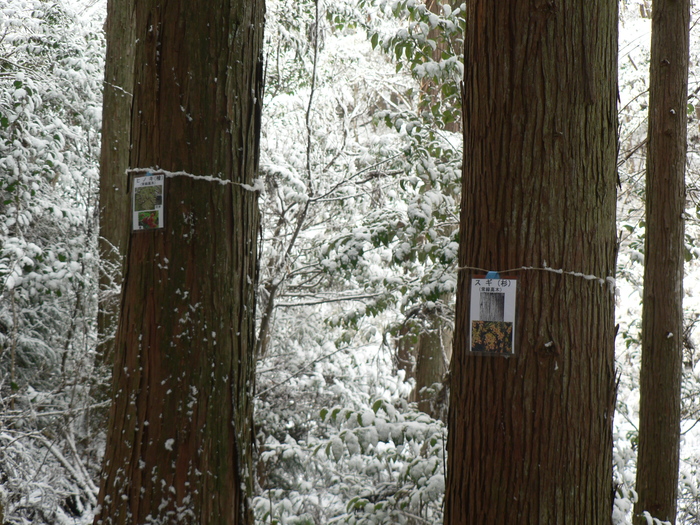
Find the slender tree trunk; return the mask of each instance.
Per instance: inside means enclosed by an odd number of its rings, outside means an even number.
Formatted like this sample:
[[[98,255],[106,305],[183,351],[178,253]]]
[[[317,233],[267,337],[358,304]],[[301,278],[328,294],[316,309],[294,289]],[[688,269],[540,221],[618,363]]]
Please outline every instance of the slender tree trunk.
[[[425,388],[429,388],[435,384],[443,383],[449,364],[449,356],[444,347],[451,342],[451,329],[437,311],[432,312],[426,312],[425,326],[420,334],[418,343],[415,372],[416,386],[414,391],[415,399],[418,403],[418,409],[437,419],[443,417],[446,407],[441,405],[440,400],[443,398],[435,393],[421,392]]]
[[[98,308],[98,346],[93,379],[95,383],[92,394],[95,399],[101,401],[109,399],[109,381],[104,379],[112,372],[114,340],[119,314],[120,295],[114,292],[122,283],[124,257],[128,238],[127,223],[129,219],[129,204],[126,174],[129,164],[131,123],[130,119],[134,70],[133,63],[134,33],[133,18],[133,8],[125,8],[126,2],[109,1],[108,6],[106,32],[107,45],[103,97],[102,138],[100,166],[99,215],[100,236],[99,240],[100,266]],[[99,410],[92,422],[102,427],[105,423],[106,411]]]
[[[612,424],[614,404],[614,298],[609,281],[615,271],[616,244],[617,62],[617,3],[604,0],[572,0],[567,2],[470,0],[467,4],[464,100],[464,165],[456,326],[452,363],[445,524],[610,524],[612,504]],[[597,277],[593,279],[548,271],[524,270],[507,274],[518,278],[514,358],[469,355],[470,270],[466,266],[496,271],[544,266]]]
[[[433,418],[446,420],[446,396],[442,393],[433,394],[422,390],[436,383],[442,383],[446,375],[451,355],[452,337],[452,330],[445,319],[441,305],[429,309],[424,305],[410,311],[401,329],[397,340],[396,357],[397,368],[404,371],[407,379],[415,379],[415,387],[411,393],[410,400],[418,403],[418,409],[429,414]]]
[[[675,523],[678,476],[680,426],[680,394],[683,344],[683,314],[682,307],[684,248],[685,168],[687,125],[687,97],[690,7],[689,0],[654,0],[652,7],[652,30],[648,143],[647,150],[645,264],[642,323],[642,362],[640,378],[640,415],[637,481],[638,500],[635,506],[635,524],[645,524],[644,511],[661,520]]]
[[[419,342],[419,338],[421,327],[420,322],[409,317],[404,322],[399,331],[396,343],[396,369],[405,371],[405,380],[415,379],[416,369],[416,355]],[[409,315],[414,316],[415,312]]]
[[[104,341],[113,335],[117,323],[119,298],[106,292],[112,289],[116,278],[116,285],[121,284],[123,262],[128,236],[126,225],[129,219],[129,200],[127,194],[127,184],[126,171],[129,167],[131,122],[128,117],[131,113],[134,70],[133,58],[134,40],[133,5],[127,0],[113,0],[108,3],[106,27],[107,50],[106,54],[103,105],[101,157],[100,164],[100,252],[104,268],[100,281],[102,293],[98,318],[102,349],[100,353],[106,360],[110,360],[113,341]]]
[[[257,169],[262,70],[261,63],[264,0],[157,0],[111,2],[133,14],[135,49],[131,66],[134,72],[132,112],[114,118],[130,117],[130,169],[159,167],[165,170],[219,178],[232,184],[180,176],[167,178],[165,228],[130,234],[120,318],[115,346],[114,391],[96,524],[239,524],[253,521],[246,497],[251,495],[252,394],[254,378],[255,285],[259,220],[256,191],[251,191]]]

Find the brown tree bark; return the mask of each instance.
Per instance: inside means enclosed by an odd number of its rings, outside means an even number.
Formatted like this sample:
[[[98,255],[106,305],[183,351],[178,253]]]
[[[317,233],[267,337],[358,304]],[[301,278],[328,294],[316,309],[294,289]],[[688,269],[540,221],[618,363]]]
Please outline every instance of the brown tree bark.
[[[467,4],[463,114],[464,128],[464,166],[455,342],[452,361],[445,524],[602,524],[611,522],[612,496],[612,424],[614,404],[614,297],[608,282],[600,283],[614,275],[616,251],[617,55],[617,3],[603,0],[572,0],[568,2],[470,0]],[[596,280],[548,271],[524,270],[507,274],[519,277],[515,333],[516,356],[509,358],[469,355],[470,272],[466,266],[496,271],[543,266],[595,276]]]
[[[418,403],[418,409],[436,419],[443,418],[445,411],[444,403],[439,403],[443,398],[435,393],[424,392],[423,389],[443,382],[449,366],[449,355],[452,351],[446,352],[445,346],[451,343],[452,330],[438,312],[426,312],[426,325],[420,333],[417,350],[415,371],[416,385],[414,392],[415,399]]]
[[[409,399],[417,404],[419,409],[434,418],[446,420],[447,399],[443,392],[433,393],[422,390],[443,381],[447,372],[452,349],[452,328],[442,312],[442,304],[432,309],[423,305],[412,310],[404,322],[397,340],[396,359],[397,368],[404,371],[407,379],[415,379],[415,386]]]
[[[113,280],[120,284],[128,234],[125,226],[129,218],[129,204],[126,173],[129,165],[131,121],[127,117],[131,112],[134,69],[133,64],[134,38],[133,10],[125,7],[128,1],[109,1],[105,30],[107,41],[103,103],[102,136],[100,168],[100,254],[105,267],[100,280],[102,295],[98,317],[102,350],[99,354],[109,361],[113,344],[110,340],[115,328],[118,316],[118,298],[106,292],[113,288]]]
[[[639,497],[634,510],[634,524],[645,524],[644,511],[661,520],[675,523],[678,475],[680,428],[680,399],[683,341],[683,312],[682,308],[684,251],[685,165],[687,129],[687,98],[690,4],[689,0],[654,0],[652,7],[652,32],[650,74],[649,122],[647,148],[645,264],[642,319],[642,361],[640,377],[640,415],[638,463],[636,487]]]
[[[119,314],[120,295],[114,290],[122,284],[124,256],[128,239],[129,201],[127,194],[126,171],[129,167],[131,111],[134,68],[133,63],[134,36],[133,9],[124,8],[125,2],[109,1],[105,30],[107,43],[103,97],[103,104],[99,199],[99,221],[100,235],[99,242],[100,266],[98,308],[98,345],[95,365],[93,397],[100,401],[109,399],[110,384],[105,378],[112,372],[114,340]],[[93,413],[93,423],[103,428],[106,421],[106,410]]]
[[[165,228],[130,234],[119,324],[115,347],[114,390],[96,524],[239,524],[253,521],[246,499],[251,493],[252,394],[254,379],[255,286],[259,219],[256,192],[250,190],[256,176],[262,77],[261,58],[264,0],[229,0],[113,1],[114,7],[133,13],[135,48],[131,67],[134,72],[132,112],[115,118],[129,118],[131,142],[129,165],[132,169],[151,167],[232,181],[229,185],[182,176],[168,178],[165,193]]]

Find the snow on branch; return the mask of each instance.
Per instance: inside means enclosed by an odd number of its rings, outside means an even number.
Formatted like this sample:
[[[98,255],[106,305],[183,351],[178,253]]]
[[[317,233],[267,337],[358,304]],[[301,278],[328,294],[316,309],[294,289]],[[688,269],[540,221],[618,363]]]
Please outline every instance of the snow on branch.
[[[39,434],[35,433],[31,433],[27,435],[40,442],[59,462],[80,486],[89,499],[93,506],[97,504],[97,496],[98,490],[90,478],[84,476],[70,464],[68,460],[56,446]]]

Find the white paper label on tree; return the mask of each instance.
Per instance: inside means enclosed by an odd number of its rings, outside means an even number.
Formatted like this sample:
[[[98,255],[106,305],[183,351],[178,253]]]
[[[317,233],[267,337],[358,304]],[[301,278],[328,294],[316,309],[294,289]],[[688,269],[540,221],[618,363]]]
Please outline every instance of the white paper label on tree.
[[[165,175],[147,172],[143,175],[138,175],[133,177],[132,192],[132,230],[137,231],[150,230],[163,228],[164,224],[164,195]]]
[[[514,339],[517,280],[513,278],[487,278],[489,276],[472,278],[470,313],[470,352],[484,355],[505,356],[514,355]]]

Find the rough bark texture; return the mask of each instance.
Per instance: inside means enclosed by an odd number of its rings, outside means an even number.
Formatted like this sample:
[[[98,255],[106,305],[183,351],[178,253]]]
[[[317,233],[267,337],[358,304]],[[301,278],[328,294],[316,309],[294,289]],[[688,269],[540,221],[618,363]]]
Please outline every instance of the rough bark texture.
[[[405,371],[405,380],[415,379],[416,353],[419,342],[419,337],[420,325],[409,318],[404,321],[397,338],[396,357],[396,369]]]
[[[452,328],[444,317],[441,307],[428,309],[424,306],[410,311],[402,327],[397,341],[396,362],[397,368],[404,371],[407,379],[415,379],[415,386],[410,397],[411,402],[417,402],[419,410],[429,414],[433,418],[446,420],[446,397],[443,391],[437,392],[426,391],[422,392],[424,388],[443,383],[448,369],[452,348]]]
[[[467,4],[464,101],[464,166],[459,265],[499,271],[527,266],[561,269],[606,279],[615,273],[616,239],[615,224],[617,128],[617,4],[606,0],[572,0],[567,2],[470,0]],[[452,364],[445,524],[602,524],[611,522],[612,494],[612,424],[614,404],[614,299],[610,285],[578,277],[534,270],[517,272],[518,286],[515,358],[468,356],[469,332],[470,270],[459,272],[455,342]]]
[[[128,235],[125,225],[129,217],[129,203],[125,173],[129,165],[131,123],[130,119],[134,71],[133,62],[134,36],[133,7],[127,8],[131,1],[109,1],[105,30],[107,41],[103,106],[100,181],[100,253],[103,271],[100,276],[100,296],[98,316],[99,345],[97,362],[111,365],[113,357],[114,334],[119,316],[119,295],[112,293],[115,285],[121,285],[123,264]]]
[[[635,506],[635,523],[645,524],[644,511],[661,520],[675,523],[678,474],[680,427],[680,397],[683,339],[683,313],[682,308],[684,251],[685,165],[687,129],[687,95],[690,5],[688,0],[654,0],[652,10],[652,33],[648,145],[647,152],[645,266],[642,323],[642,360],[640,390],[639,454],[636,486],[639,498]]]
[[[252,185],[256,175],[261,93],[261,54],[264,0],[132,0],[119,5],[133,12],[136,43],[133,62],[134,78],[130,164],[131,169],[152,167],[217,177],[234,182],[226,185],[180,176],[167,179],[165,229],[134,233],[130,236],[119,325],[115,347],[114,394],[99,500],[101,507],[94,523],[115,524],[232,524],[253,522],[247,498],[251,493],[252,394],[254,379],[255,292],[258,227],[257,193],[239,184]]]
[[[416,385],[414,391],[414,400],[418,402],[418,409],[437,419],[443,418],[445,414],[445,404],[441,402],[443,398],[439,393],[420,392],[425,388],[429,388],[436,384],[442,383],[448,370],[452,339],[452,329],[438,311],[428,311],[426,314],[425,325],[420,333],[417,348],[415,373]],[[446,349],[446,345],[450,345],[450,350]]]

